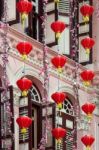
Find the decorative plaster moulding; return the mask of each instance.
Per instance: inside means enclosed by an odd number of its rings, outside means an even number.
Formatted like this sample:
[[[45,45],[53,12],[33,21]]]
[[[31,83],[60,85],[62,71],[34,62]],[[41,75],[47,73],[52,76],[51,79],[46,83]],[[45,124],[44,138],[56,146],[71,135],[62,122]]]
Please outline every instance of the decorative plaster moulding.
[[[33,50],[28,58],[28,59],[25,63],[39,70],[43,67],[42,60],[43,59],[39,59],[38,55],[41,55],[42,57],[42,51],[43,47],[42,43],[39,42],[30,37],[25,34],[23,34],[14,29],[9,26],[8,29],[8,39],[10,39],[12,47],[9,52],[9,55],[19,60],[19,61],[23,61],[21,60],[21,56],[15,48],[17,43],[20,41],[22,41],[24,39],[29,42],[31,42],[32,45],[33,43]],[[75,66],[75,61],[71,60],[70,58],[66,57],[67,61],[67,62],[64,68],[63,74],[61,76],[61,80],[63,80],[63,81],[72,85],[76,82],[73,78],[74,74]],[[48,47],[47,46],[48,50],[48,58],[49,72],[51,75],[57,78],[58,77],[57,72],[53,67],[52,69],[52,63],[51,65],[50,61],[52,57],[57,55],[59,53],[57,52],[52,49]],[[93,91],[93,89],[92,88],[88,88],[87,90],[84,88],[80,79],[81,78],[79,78],[76,84],[78,85],[79,89],[83,90],[89,93]],[[79,75],[81,71],[87,69],[85,68],[80,64],[78,64],[79,70],[78,68],[78,73]],[[3,34],[3,29],[0,29],[0,34]]]

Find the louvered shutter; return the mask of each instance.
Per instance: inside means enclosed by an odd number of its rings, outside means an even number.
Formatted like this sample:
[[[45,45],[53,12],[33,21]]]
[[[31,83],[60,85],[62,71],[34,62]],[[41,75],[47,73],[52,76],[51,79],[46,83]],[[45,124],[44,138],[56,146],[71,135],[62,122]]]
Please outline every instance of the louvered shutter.
[[[81,0],[79,0],[79,7],[78,12],[79,16],[78,14],[78,19],[79,23],[78,21],[79,25],[78,33],[79,47],[79,62],[83,64],[84,65],[86,65],[88,63],[92,63],[92,49],[90,54],[89,57],[87,56],[85,50],[81,45],[81,40],[88,36],[91,37],[92,37],[92,17],[90,17],[90,21],[89,22],[85,24],[83,21],[82,16],[80,12],[80,8],[83,4],[83,1]],[[91,0],[87,0],[86,3],[92,5],[92,1]]]
[[[53,137],[52,136],[51,130],[54,128],[55,128],[55,105],[53,102],[51,105],[50,103],[47,109],[48,111],[48,116],[49,128],[47,136],[48,138],[47,139],[47,143],[46,150],[55,150],[55,141]],[[44,123],[46,111],[45,108],[46,110],[45,106],[42,106],[42,119],[41,117],[42,121],[41,119],[42,125],[42,134],[43,134],[45,130],[44,129]]]
[[[8,125],[4,122],[6,121],[5,118],[6,116],[6,120],[9,116],[9,114],[6,114],[5,111],[5,106],[4,101],[5,99],[3,93],[5,91],[1,90],[0,91],[0,149],[3,149],[1,150],[8,148],[11,144],[11,150],[12,150],[16,149],[14,147],[14,137],[13,139],[14,133],[14,116],[13,118],[14,114],[13,101],[14,101],[13,98],[13,88],[11,85],[8,89],[7,93],[8,99],[9,100],[5,101],[10,103],[10,108],[12,115],[11,122],[12,122],[10,127],[8,129]],[[4,129],[6,129],[6,136],[3,132]],[[6,146],[7,146],[6,148],[4,143],[6,142]],[[11,130],[11,133],[8,131]]]
[[[18,23],[19,23],[20,19],[19,18],[19,13],[17,13],[16,4],[16,2],[19,0],[7,0],[7,20],[10,25],[12,25]],[[0,2],[0,20],[1,20],[3,16],[4,6],[4,1],[2,0]],[[12,10],[13,8],[13,12],[12,14]]]
[[[57,6],[55,4],[53,0],[50,0],[47,5],[47,21],[46,32],[47,30],[46,38],[46,42],[48,46],[53,46],[57,44],[55,34],[52,30],[51,27],[51,23],[57,20],[58,18]]]
[[[19,99],[20,102],[19,115],[22,116],[26,115],[27,116],[31,118],[32,116],[32,110],[31,97],[29,93],[28,97],[20,97],[20,101]],[[20,150],[23,146],[24,148],[24,142],[25,142],[29,150],[30,148],[31,150],[32,144],[32,131],[31,133],[32,129],[32,124],[27,131],[27,132],[24,137],[24,138],[23,140],[23,135],[21,133],[19,128],[19,136]]]
[[[69,27],[65,27],[67,28],[62,32],[60,40],[58,41],[59,49],[61,53],[66,55],[69,56],[70,54],[70,31]],[[70,10],[70,1],[68,0],[60,0],[58,7],[58,12],[59,16],[58,14],[58,20],[62,21],[68,25],[69,25],[69,20],[70,22],[69,18]]]
[[[60,0],[58,8],[59,12],[59,14],[63,14],[61,13],[69,15],[69,11],[70,11],[69,7],[70,3],[69,0]]]
[[[65,131],[67,132],[66,135],[67,136],[63,138],[62,141],[61,145],[58,145],[57,143],[57,149],[62,150],[73,150],[73,146],[75,143],[77,137],[76,136],[78,135],[75,135],[75,139],[74,136],[74,123],[75,117],[62,112],[61,111],[60,117],[57,117],[57,121],[60,127],[61,127],[67,130]]]

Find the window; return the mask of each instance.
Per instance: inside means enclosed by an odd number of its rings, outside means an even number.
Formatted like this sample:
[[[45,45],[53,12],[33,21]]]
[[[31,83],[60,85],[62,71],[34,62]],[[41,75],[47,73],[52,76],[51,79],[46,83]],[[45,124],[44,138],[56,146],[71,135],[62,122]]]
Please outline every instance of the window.
[[[0,122],[0,130],[1,128],[0,133],[0,149],[6,149],[6,146],[9,146],[11,143],[11,149],[14,149],[14,144],[14,140],[11,139],[13,139],[14,129],[14,118],[11,117],[9,113],[7,114],[8,113],[4,111],[7,106],[6,107],[4,102],[5,100],[4,91],[2,91],[4,90],[0,91],[0,119],[1,117]],[[11,111],[12,112],[12,116],[14,115],[13,102],[14,101],[13,96],[13,89],[11,85],[8,89],[7,94],[8,98],[6,102],[6,106],[8,102],[9,105],[10,103],[9,108]],[[7,122],[10,121],[11,121],[11,125]],[[5,146],[4,141],[6,141],[6,145]],[[13,142],[11,142],[12,140]]]
[[[27,34],[35,39],[39,40],[38,39],[38,33],[39,35],[38,30],[38,21],[39,17],[38,12],[38,0],[32,0],[33,7],[32,11],[29,15],[29,24],[27,29],[26,30]]]
[[[62,54],[69,55],[70,55],[70,33],[69,28],[66,27],[66,28],[62,34],[58,44],[59,44],[59,50],[60,50]],[[59,15],[59,20],[60,20],[67,24],[68,26],[69,24],[69,18],[70,17],[66,16]]]
[[[59,44],[59,49],[61,53],[69,56],[70,54],[70,30],[67,26],[66,28],[62,34],[58,44]],[[60,0],[59,4],[59,8],[58,9],[59,13],[58,20],[62,21],[66,24],[69,25],[69,10],[70,12],[69,7],[70,3],[69,0]]]
[[[33,84],[30,90],[31,98],[32,101],[39,102],[39,104],[41,100],[40,95],[37,89]]]
[[[61,111],[60,115],[59,117],[59,112],[57,112],[58,114],[56,120],[60,127],[64,127],[62,128],[66,129],[66,137],[64,137],[60,146],[58,144],[57,147],[58,149],[67,150],[73,150],[73,146],[76,142],[76,135],[77,137],[76,133],[74,136],[74,125],[75,119],[74,114],[74,110],[72,102],[68,99],[65,99],[64,104],[63,102],[63,107]],[[74,137],[75,135],[75,139]]]
[[[63,112],[69,115],[74,116],[74,111],[73,106],[71,102],[72,101],[70,101],[67,99],[66,99],[63,104],[62,112]]]

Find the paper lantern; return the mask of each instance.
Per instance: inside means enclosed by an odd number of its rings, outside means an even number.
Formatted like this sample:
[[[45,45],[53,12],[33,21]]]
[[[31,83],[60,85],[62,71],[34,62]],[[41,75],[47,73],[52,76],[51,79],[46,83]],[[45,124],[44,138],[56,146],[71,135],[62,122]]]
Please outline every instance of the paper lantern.
[[[19,52],[22,56],[22,59],[25,60],[27,59],[27,56],[31,51],[33,47],[32,47],[31,43],[27,42],[19,42],[16,47]]]
[[[55,56],[54,59],[53,57],[51,61],[53,65],[57,68],[59,73],[63,72],[62,71],[62,67],[63,68],[66,62],[66,57],[65,56],[57,55],[59,56]]]
[[[31,2],[30,2],[27,0],[19,0],[19,2],[17,2],[17,9],[20,14],[21,14],[21,17],[22,25],[27,17],[28,14],[30,14],[28,13],[32,11],[32,7],[33,7]]]
[[[21,133],[24,134],[27,132],[27,128],[29,128],[29,127],[32,123],[32,119],[26,116],[22,116],[16,119],[16,121],[17,123],[21,129]]]
[[[92,81],[95,75],[93,71],[89,70],[86,70],[82,72],[81,73],[80,75],[83,80],[83,84],[86,86],[90,86],[91,85],[91,81]]]
[[[87,4],[83,5],[80,9],[80,11],[83,16],[83,18],[84,22],[88,22],[89,20],[89,18],[92,14],[94,10],[94,7]]]
[[[52,132],[53,137],[58,141],[56,142],[61,143],[62,138],[64,138],[66,134],[66,130],[60,127],[56,128],[55,127],[52,131]]]
[[[56,38],[59,39],[61,34],[64,30],[66,28],[66,24],[64,22],[60,21],[56,21],[51,24],[51,28],[56,34]]]
[[[32,81],[25,77],[24,77],[20,79],[16,82],[17,84],[17,85],[22,92],[22,96],[27,96],[28,92],[29,88],[30,89],[32,85]]]
[[[96,104],[88,103],[84,103],[86,104],[82,105],[82,109],[87,115],[88,120],[90,121],[92,118],[92,114],[96,106],[94,105]]]
[[[56,92],[51,95],[51,96],[53,100],[57,103],[59,109],[63,108],[62,107],[62,104],[66,97],[66,94],[62,92]]]
[[[87,53],[89,56],[90,52],[90,49],[94,46],[95,42],[92,38],[88,37],[85,38],[81,40],[81,44],[86,51],[86,55]]]
[[[82,143],[86,146],[86,150],[91,150],[91,147],[94,141],[95,140],[93,136],[89,135],[86,135],[81,138]]]

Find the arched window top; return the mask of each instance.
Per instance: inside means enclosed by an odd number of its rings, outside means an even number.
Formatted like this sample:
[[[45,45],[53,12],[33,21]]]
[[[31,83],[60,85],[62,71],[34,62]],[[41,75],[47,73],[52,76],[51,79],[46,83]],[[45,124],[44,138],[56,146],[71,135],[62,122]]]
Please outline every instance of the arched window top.
[[[40,104],[41,100],[40,94],[37,88],[33,85],[32,86],[30,90],[31,98],[32,101],[39,102]]]
[[[63,107],[61,111],[69,115],[74,116],[74,110],[72,102],[68,99],[66,98],[63,104]]]

